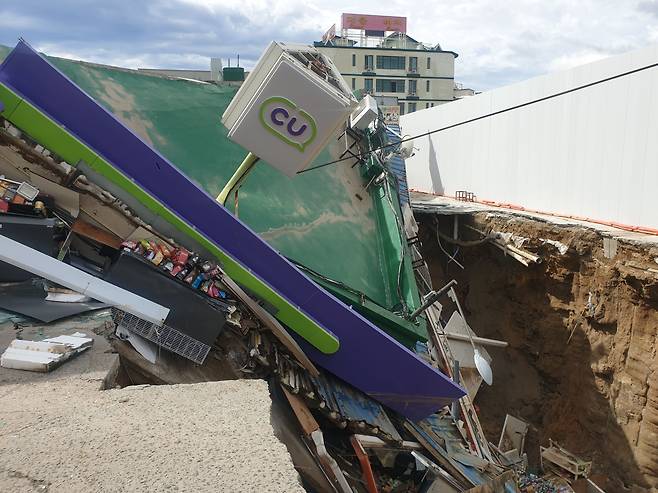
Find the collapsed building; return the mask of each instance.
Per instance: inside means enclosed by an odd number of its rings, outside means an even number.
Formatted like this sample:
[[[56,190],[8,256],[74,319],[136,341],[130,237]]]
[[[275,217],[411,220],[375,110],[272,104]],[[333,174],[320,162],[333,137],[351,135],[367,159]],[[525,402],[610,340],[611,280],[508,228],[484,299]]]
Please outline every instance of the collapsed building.
[[[358,104],[330,62],[313,48],[278,43],[270,46],[235,98],[236,88],[146,75],[127,70],[41,56],[21,41],[0,66],[1,161],[6,209],[1,215],[3,272],[10,273],[33,302],[6,302],[1,308],[37,317],[50,309],[43,286],[29,280],[35,276],[46,279],[49,294],[64,286],[112,308],[106,335],[121,359],[108,385],[169,384],[255,378],[268,380],[272,397],[294,417],[282,435],[306,487],[312,491],[571,491],[598,491],[588,476],[592,471],[628,485],[649,486],[651,472],[636,475],[604,470],[610,462],[581,460],[552,439],[589,458],[596,448],[579,447],[578,429],[559,430],[526,449],[526,437],[538,439],[525,421],[508,416],[496,400],[502,395],[518,415],[537,427],[537,415],[543,396],[530,403],[526,395],[494,391],[502,367],[506,386],[515,387],[515,366],[496,362],[513,357],[531,367],[523,353],[535,341],[503,324],[488,323],[493,311],[506,313],[499,290],[491,305],[478,306],[472,292],[488,293],[482,282],[505,282],[492,268],[489,277],[478,275],[484,261],[550,266],[575,258],[571,253],[557,261],[563,246],[583,252],[582,242],[552,238],[516,244],[511,231],[471,208],[469,221],[446,223],[426,197],[407,194],[403,160],[412,154],[397,125],[387,125],[368,97]],[[535,283],[541,272],[536,269],[517,273]],[[322,96],[322,120],[310,110]],[[446,252],[445,241],[469,253]],[[592,311],[605,298],[589,299]],[[528,474],[544,468],[546,479]],[[500,441],[490,438],[503,427]],[[16,284],[3,289],[16,294]]]

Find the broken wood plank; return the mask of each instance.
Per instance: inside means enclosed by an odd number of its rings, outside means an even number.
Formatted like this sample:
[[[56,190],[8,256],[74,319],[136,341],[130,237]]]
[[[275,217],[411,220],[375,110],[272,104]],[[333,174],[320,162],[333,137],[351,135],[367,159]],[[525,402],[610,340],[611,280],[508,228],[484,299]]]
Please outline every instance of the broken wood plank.
[[[79,235],[84,236],[104,245],[117,249],[119,249],[123,240],[114,234],[99,228],[79,219],[77,219],[72,225],[71,230]]]
[[[319,425],[306,405],[302,398],[297,395],[291,393],[285,386],[281,385],[281,387],[305,435],[310,437],[313,432],[320,429]]]

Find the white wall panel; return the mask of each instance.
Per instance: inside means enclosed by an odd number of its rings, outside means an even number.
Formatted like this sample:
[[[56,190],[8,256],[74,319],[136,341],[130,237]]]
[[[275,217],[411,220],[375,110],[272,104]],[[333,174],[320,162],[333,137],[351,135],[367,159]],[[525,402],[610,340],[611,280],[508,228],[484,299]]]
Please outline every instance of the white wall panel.
[[[658,67],[644,68],[658,62],[658,45],[599,61],[569,70],[543,76],[447,104],[401,116],[403,134],[415,135],[450,126],[457,126],[414,140],[416,154],[406,162],[410,189],[453,197],[458,189],[475,193],[478,199],[513,204],[541,211],[658,229]],[[536,100],[587,84],[594,85],[542,101]],[[490,114],[528,103],[532,104],[494,115]],[[643,70],[606,81],[602,80],[639,69]]]

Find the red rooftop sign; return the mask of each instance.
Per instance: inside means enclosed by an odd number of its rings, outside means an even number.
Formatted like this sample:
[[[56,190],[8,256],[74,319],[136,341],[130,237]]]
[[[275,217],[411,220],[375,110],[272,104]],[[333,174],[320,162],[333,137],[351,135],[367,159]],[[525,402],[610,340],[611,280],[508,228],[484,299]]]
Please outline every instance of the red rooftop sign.
[[[353,29],[379,31],[394,31],[406,33],[407,21],[407,17],[391,16],[369,15],[359,14],[343,13],[341,17],[342,29]]]

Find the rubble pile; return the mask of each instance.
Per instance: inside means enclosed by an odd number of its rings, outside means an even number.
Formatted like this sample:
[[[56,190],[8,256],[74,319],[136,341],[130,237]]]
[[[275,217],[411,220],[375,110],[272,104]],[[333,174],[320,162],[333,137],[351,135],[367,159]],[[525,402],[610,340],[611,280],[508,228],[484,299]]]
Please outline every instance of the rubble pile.
[[[376,112],[361,127],[343,129],[338,140],[363,175],[363,186],[385,220],[389,241],[400,248],[385,251],[395,273],[398,311],[374,304],[361,293],[348,303],[340,303],[354,291],[333,295],[325,291],[194,184],[162,156],[51,67],[48,62],[23,43],[17,49],[53,82],[43,89],[66,95],[88,110],[116,140],[93,132],[92,118],[81,121],[59,107],[40,108],[38,91],[21,102],[35,112],[28,122],[2,113],[1,145],[0,258],[8,270],[0,272],[0,279],[11,296],[0,297],[0,308],[42,321],[63,318],[62,305],[80,313],[110,306],[112,317],[103,332],[120,357],[106,386],[129,389],[136,384],[195,383],[234,379],[267,380],[274,406],[281,414],[272,420],[306,486],[312,491],[367,492],[485,491],[534,492],[569,490],[548,489],[550,482],[528,474],[523,438],[528,426],[511,416],[497,447],[484,434],[474,401],[480,387],[494,379],[486,346],[506,347],[507,342],[480,338],[470,329],[453,282],[434,290],[416,235],[418,228],[412,214],[404,214],[385,153],[369,151],[374,141],[389,147],[386,127]],[[2,65],[0,76],[9,71],[14,86],[0,84],[0,97],[19,99],[20,89],[33,90],[29,84],[20,85],[21,66]],[[195,387],[194,399],[202,400],[209,416],[217,390],[211,384]],[[60,154],[73,148],[94,162],[70,166]],[[50,298],[32,279],[47,279],[60,294]],[[291,62],[318,65],[322,58],[297,54]],[[47,144],[39,124],[60,134]],[[144,170],[149,158],[156,160],[154,170]],[[335,288],[343,283],[325,278]],[[174,386],[169,392],[189,393]],[[182,200],[178,189],[189,191]],[[135,152],[115,157],[129,148]]]

